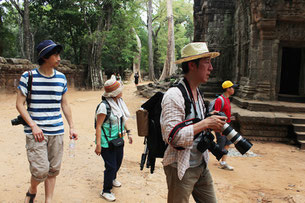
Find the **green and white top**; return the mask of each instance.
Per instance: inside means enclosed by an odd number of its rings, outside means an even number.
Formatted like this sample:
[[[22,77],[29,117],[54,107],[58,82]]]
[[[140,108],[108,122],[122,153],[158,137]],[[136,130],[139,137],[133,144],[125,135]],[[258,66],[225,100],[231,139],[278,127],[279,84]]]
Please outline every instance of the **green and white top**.
[[[109,119],[105,122],[103,123],[102,127],[104,130],[104,132],[102,128],[101,132],[101,138],[100,143],[101,141],[101,147],[105,148],[109,148],[109,146],[105,136],[107,136],[108,141],[119,138],[119,133],[124,131],[124,121],[122,121],[122,126],[120,121],[125,119],[121,119],[113,114],[112,110]],[[96,118],[98,114],[105,114],[106,116],[107,112],[106,105],[103,103],[102,102],[97,111],[96,116]],[[110,124],[111,122],[111,126]]]

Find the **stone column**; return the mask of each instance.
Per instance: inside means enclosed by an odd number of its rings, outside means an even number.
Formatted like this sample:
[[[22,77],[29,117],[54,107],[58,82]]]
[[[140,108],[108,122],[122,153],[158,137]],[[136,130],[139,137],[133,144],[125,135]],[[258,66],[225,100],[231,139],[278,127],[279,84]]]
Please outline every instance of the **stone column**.
[[[240,81],[240,93],[237,95],[241,97],[241,98],[248,99],[253,99],[253,95],[255,94],[256,90],[256,85],[259,80],[258,79],[258,68],[259,60],[258,62],[259,40],[259,32],[255,24],[252,23],[250,26],[250,31],[249,36],[250,34],[249,40],[250,38],[249,48],[248,63],[249,75],[246,77],[242,77]]]
[[[271,72],[272,78],[270,78],[271,84],[270,95],[270,99],[273,100],[277,100],[278,92],[279,92],[280,76],[280,67],[282,67],[278,64],[282,62],[279,61],[279,53],[280,47],[279,49],[280,44],[280,40],[276,39],[273,41],[272,50],[272,63]]]
[[[260,19],[258,23],[257,22],[257,26],[260,31],[260,41],[259,46],[258,65],[258,77],[257,79],[258,81],[256,85],[257,90],[254,96],[254,99],[263,100],[271,100],[271,83],[273,77],[272,74],[272,61],[273,49],[272,49],[274,41],[275,35],[275,30],[276,20],[272,19]]]

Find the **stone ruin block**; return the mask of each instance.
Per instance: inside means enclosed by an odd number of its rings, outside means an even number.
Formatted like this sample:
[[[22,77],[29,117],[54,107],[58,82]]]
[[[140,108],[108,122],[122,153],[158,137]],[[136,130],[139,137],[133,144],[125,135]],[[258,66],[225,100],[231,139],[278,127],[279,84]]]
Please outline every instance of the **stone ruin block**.
[[[26,59],[9,58],[7,58],[7,62],[10,64],[23,64],[28,65],[32,63],[28,60]]]
[[[6,64],[7,62],[7,60],[5,58],[1,57],[0,58],[0,64],[3,63],[1,64]]]
[[[16,86],[18,86],[20,77],[23,72],[40,67],[36,64],[32,64],[29,60],[25,59],[6,58],[0,57],[0,90],[8,92],[16,92]],[[63,64],[60,65],[57,69],[65,74],[67,78],[69,87],[79,87],[84,86],[84,82],[86,77],[87,68],[81,65],[77,66],[66,60],[63,60]]]

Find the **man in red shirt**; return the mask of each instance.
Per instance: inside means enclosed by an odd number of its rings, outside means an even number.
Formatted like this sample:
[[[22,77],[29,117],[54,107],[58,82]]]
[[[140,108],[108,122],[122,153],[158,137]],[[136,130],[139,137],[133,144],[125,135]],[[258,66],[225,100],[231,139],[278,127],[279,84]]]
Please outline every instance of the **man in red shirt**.
[[[231,122],[231,107],[229,97],[234,94],[234,87],[237,87],[230,81],[228,80],[222,83],[223,92],[222,96],[221,94],[222,100],[221,98],[217,98],[215,102],[215,107],[213,108],[217,111],[223,112],[226,114],[227,118],[226,122],[229,123]],[[221,148],[226,148],[224,149],[228,150],[230,145],[231,144],[233,143],[226,138],[226,136],[220,134],[222,133],[216,133],[217,143]],[[232,171],[234,170],[234,168],[226,163],[227,157],[227,155],[224,155],[221,160],[220,163],[220,168]]]

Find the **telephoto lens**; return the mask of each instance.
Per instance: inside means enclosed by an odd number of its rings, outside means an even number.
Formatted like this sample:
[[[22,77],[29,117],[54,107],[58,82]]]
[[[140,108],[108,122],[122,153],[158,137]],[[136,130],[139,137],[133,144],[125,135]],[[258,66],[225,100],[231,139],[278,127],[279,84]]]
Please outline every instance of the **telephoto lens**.
[[[242,155],[246,153],[253,145],[251,142],[244,138],[228,124],[226,123],[222,128],[221,130],[222,134],[226,136],[227,139],[234,143],[235,147]],[[216,115],[226,117],[225,113],[221,112],[219,112],[215,114],[212,115]],[[210,113],[208,116],[212,116]]]
[[[226,136],[228,140],[230,140],[233,144],[234,142],[235,147],[242,155],[246,153],[253,145],[251,142],[244,138],[228,124],[226,123],[222,128],[222,134]]]

